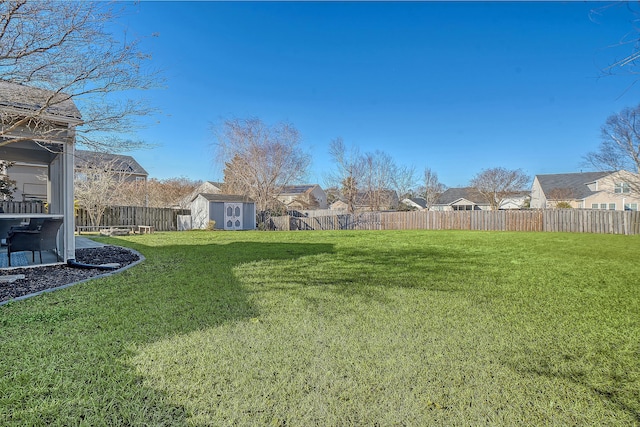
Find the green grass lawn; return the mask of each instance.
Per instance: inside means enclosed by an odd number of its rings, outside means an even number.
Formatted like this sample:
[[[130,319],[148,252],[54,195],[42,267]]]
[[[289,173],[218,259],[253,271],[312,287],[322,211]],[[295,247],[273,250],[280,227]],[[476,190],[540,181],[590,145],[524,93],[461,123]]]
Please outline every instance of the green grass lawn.
[[[295,426],[640,425],[640,237],[583,234],[393,231],[385,232],[207,232],[160,233],[100,240],[136,248],[147,261],[122,273],[0,307],[0,425],[100,425]]]

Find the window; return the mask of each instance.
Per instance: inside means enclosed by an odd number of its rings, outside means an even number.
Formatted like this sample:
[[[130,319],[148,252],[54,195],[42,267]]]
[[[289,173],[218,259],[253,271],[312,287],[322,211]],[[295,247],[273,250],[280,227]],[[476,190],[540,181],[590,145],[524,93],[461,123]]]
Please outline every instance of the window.
[[[638,204],[636,203],[626,203],[628,204],[624,204],[624,210],[627,211],[637,211],[638,209]]]
[[[453,205],[452,207],[454,211],[461,211],[474,210],[474,206],[472,205]]]
[[[614,192],[617,194],[626,194],[630,193],[630,188],[629,183],[623,182],[619,182],[621,183],[615,183]]]
[[[615,203],[611,203],[607,204],[608,203],[603,203],[597,204],[599,203],[593,203],[592,205],[592,209],[611,210],[616,210],[616,205]]]

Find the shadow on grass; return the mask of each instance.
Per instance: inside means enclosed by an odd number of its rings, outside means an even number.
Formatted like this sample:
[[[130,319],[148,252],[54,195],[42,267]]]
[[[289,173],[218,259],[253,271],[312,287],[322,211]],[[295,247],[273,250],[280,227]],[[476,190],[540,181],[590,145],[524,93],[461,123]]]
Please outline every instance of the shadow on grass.
[[[299,257],[333,252],[333,246],[329,244],[268,243],[236,242],[225,244],[145,246],[128,241],[126,245],[142,252],[148,260],[135,268],[110,277],[2,307],[0,311],[2,353],[0,371],[0,425],[71,425],[76,423],[127,425],[185,425],[189,416],[184,408],[171,405],[162,393],[142,385],[143,380],[126,361],[143,345],[162,339],[257,316],[233,270],[243,264],[266,260],[293,260]]]
[[[417,249],[381,249],[372,251],[362,250],[344,250],[326,259],[327,263],[334,263],[328,269],[326,265],[321,265],[317,270],[323,274],[315,274],[314,265],[308,265],[301,270],[297,264],[282,268],[285,275],[302,286],[324,286],[334,288],[335,292],[350,294],[377,288],[384,291],[390,287],[407,288],[420,288],[434,291],[455,292],[469,288],[465,277],[477,276],[479,271],[488,267],[482,260],[471,254],[455,250],[428,247]],[[323,257],[317,257],[314,261],[323,263]]]
[[[511,366],[515,371],[547,378],[554,380],[559,379],[588,390],[600,399],[611,404],[612,406],[625,413],[636,423],[640,423],[640,412],[638,405],[640,394],[635,385],[633,375],[634,369],[624,362],[609,359],[603,360],[595,367],[588,369],[581,367],[576,363],[566,372],[561,372],[557,369],[545,368],[550,365],[548,360],[538,360],[533,356],[527,366]],[[628,367],[624,370],[618,369],[614,374],[611,364]],[[594,378],[594,372],[597,373],[598,378]],[[575,359],[579,359],[581,355],[576,355]],[[559,364],[551,364],[551,366],[558,366]],[[609,369],[605,368],[609,364]],[[562,358],[567,359],[566,355]]]

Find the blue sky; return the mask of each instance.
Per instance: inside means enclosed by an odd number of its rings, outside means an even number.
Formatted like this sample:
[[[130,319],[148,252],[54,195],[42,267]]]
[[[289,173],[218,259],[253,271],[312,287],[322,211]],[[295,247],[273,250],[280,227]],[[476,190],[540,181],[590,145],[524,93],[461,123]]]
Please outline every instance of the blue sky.
[[[638,103],[638,87],[632,85],[637,77],[623,72],[604,77],[602,71],[617,58],[627,55],[632,47],[618,44],[631,29],[634,16],[624,4],[604,8],[609,3],[579,2],[231,2],[144,2],[127,5],[128,12],[119,23],[132,36],[146,37],[143,48],[153,54],[153,66],[165,70],[166,88],[142,94],[162,111],[151,126],[139,132],[139,137],[156,147],[131,153],[154,179],[182,176],[198,180],[222,180],[222,169],[215,162],[211,127],[230,117],[257,117],[267,123],[289,121],[299,130],[313,161],[307,182],[324,183],[325,173],[333,167],[327,152],[330,140],[340,137],[364,151],[383,150],[399,164],[413,166],[420,175],[426,166],[437,172],[442,182],[450,187],[463,186],[480,170],[493,167],[520,168],[530,175],[586,170],[581,157],[600,143],[600,128],[610,114]]]

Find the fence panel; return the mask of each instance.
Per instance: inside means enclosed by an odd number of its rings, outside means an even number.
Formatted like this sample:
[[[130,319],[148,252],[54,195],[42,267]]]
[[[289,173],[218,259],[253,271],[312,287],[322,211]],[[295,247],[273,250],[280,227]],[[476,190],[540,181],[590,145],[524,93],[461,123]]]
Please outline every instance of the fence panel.
[[[302,217],[273,217],[273,221],[279,224],[275,229],[307,230],[342,230],[346,229],[367,230],[392,230],[415,229],[448,230],[505,231],[585,232],[590,233],[623,234],[640,234],[640,211],[612,211],[581,209],[551,209],[549,210],[495,211],[421,211],[399,212],[365,212],[351,215],[347,214]],[[281,225],[278,221],[287,222],[288,226]]]
[[[136,226],[138,225],[151,226],[158,231],[172,231],[178,229],[178,215],[190,215],[190,211],[186,210],[167,208],[134,207],[130,206],[113,206],[105,209],[100,221],[100,226]],[[76,226],[88,226],[92,225],[86,210],[81,208],[76,211]]]

